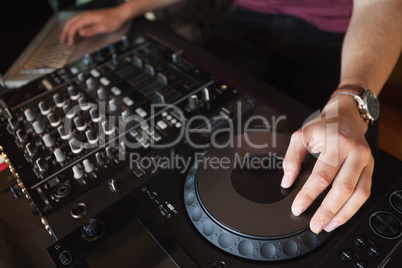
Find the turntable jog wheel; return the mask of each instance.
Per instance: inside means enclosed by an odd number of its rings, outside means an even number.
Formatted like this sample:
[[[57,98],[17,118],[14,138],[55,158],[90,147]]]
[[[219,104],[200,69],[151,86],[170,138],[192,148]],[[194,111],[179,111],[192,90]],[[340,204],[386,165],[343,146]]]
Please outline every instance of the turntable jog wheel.
[[[197,159],[189,171],[185,182],[184,197],[185,205],[190,219],[202,236],[217,247],[233,255],[248,259],[264,261],[276,261],[294,258],[305,254],[315,249],[331,235],[323,230],[318,236],[309,230],[309,221],[321,202],[325,193],[320,196],[301,216],[297,217],[291,213],[291,205],[295,197],[310,174],[315,162],[315,158],[309,154],[304,160],[301,171],[294,185],[289,189],[284,189],[279,186],[283,175],[282,162],[290,140],[288,136],[275,133],[247,133],[233,138],[232,142],[226,142],[224,148],[213,148],[202,155],[201,159]]]

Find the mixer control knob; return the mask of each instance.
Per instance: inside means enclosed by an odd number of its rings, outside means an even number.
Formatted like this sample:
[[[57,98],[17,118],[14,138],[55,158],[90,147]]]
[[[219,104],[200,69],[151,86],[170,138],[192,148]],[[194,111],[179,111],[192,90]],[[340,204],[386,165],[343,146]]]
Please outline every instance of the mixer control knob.
[[[43,141],[46,147],[51,148],[55,143],[54,138],[49,135],[50,134],[45,134],[42,138]]]
[[[108,47],[110,54],[115,54],[116,52],[116,46],[114,44],[110,44]]]
[[[69,86],[67,89],[68,92],[70,96],[71,100],[76,100],[80,97],[79,96],[77,89],[73,86]]]
[[[74,123],[77,129],[77,130],[81,131],[85,130],[86,126],[86,122],[80,117],[76,117],[75,119],[74,117]]]
[[[36,164],[39,170],[39,171],[44,172],[47,170],[48,170],[48,164],[46,160],[42,158],[38,158],[36,161]]]
[[[120,191],[121,189],[121,185],[118,180],[114,179],[111,179],[108,181],[109,189],[112,193],[116,193]]]
[[[108,146],[105,150],[106,150],[106,154],[109,159],[113,159],[114,157],[114,150],[113,148]]]
[[[78,165],[74,165],[73,168],[73,175],[75,179],[81,179],[83,176],[84,175],[82,170]]]
[[[38,151],[37,147],[30,143],[29,142],[26,146],[26,149],[30,157],[35,157],[37,155]]]
[[[193,111],[198,109],[199,107],[199,101],[197,95],[193,95],[189,98],[188,103],[188,105],[189,109]]]
[[[92,130],[88,130],[87,132],[86,130],[86,135],[87,139],[90,144],[96,144],[98,141],[98,137],[96,133],[97,132],[95,132]]]
[[[89,110],[91,105],[90,104],[84,97],[80,97],[78,100],[78,102],[80,106],[80,108],[84,111],[85,111]]]
[[[56,106],[59,107],[59,108],[64,106],[65,104],[65,102],[63,98],[57,93],[53,96],[53,99],[55,103]]]
[[[60,125],[61,122],[59,118],[57,118],[55,114],[51,113],[50,112],[47,116],[49,122],[52,127],[56,127]]]
[[[95,154],[95,156],[96,160],[99,165],[103,165],[105,162],[105,160],[102,154],[98,152]]]
[[[144,69],[145,73],[150,76],[154,76],[155,74],[154,68],[153,66],[149,64],[145,64]]]
[[[17,118],[10,117],[9,119],[8,117],[8,121],[10,126],[12,130],[15,130],[19,128],[20,126],[20,124]]]
[[[105,89],[103,88],[99,88],[97,91],[97,93],[99,101],[106,101],[108,97],[108,95]]]
[[[38,106],[40,110],[43,115],[48,115],[46,114],[50,113],[50,108],[48,104],[46,102],[42,101],[40,102],[39,102]]]
[[[35,132],[35,133],[40,134],[44,132],[45,127],[43,123],[37,120],[33,122],[32,125]]]
[[[56,159],[56,161],[60,163],[64,161],[66,157],[64,153],[63,152],[60,148],[56,148],[54,151],[54,155]]]
[[[138,56],[134,55],[132,61],[133,61],[133,65],[138,68],[141,68],[143,66],[142,61]]]
[[[68,140],[71,136],[72,135],[70,131],[67,131],[63,125],[61,126],[59,126],[58,129],[57,129],[61,138],[61,139],[66,140]]]
[[[82,234],[83,238],[87,240],[93,240],[97,238],[103,234],[105,228],[103,223],[93,218],[91,218],[83,225],[83,229]]]
[[[204,88],[202,91],[202,97],[205,102],[209,102],[210,100],[210,93],[208,88]]]
[[[17,130],[16,134],[18,138],[21,143],[26,142],[28,139],[28,135],[24,130],[18,129],[20,130]]]
[[[89,54],[85,54],[82,59],[83,62],[85,66],[91,66],[93,64],[93,60],[91,55]]]
[[[166,76],[164,74],[160,73],[157,74],[157,79],[158,83],[162,85],[162,86],[166,86],[168,85],[168,81]]]
[[[80,82],[82,83],[86,81],[86,75],[83,73],[79,73],[77,77]]]
[[[110,98],[108,105],[109,103],[109,108],[111,112],[114,112],[118,110],[118,105],[116,99],[112,98],[111,100]]]
[[[111,60],[112,60],[112,64],[115,66],[119,65],[119,60],[117,54],[113,54]]]
[[[126,35],[123,35],[121,38],[121,43],[122,43],[125,50],[129,49],[131,47],[131,43],[129,39]]]
[[[26,119],[30,122],[34,121],[35,119],[35,113],[30,109],[28,108],[24,110],[24,112]]]
[[[86,80],[86,85],[89,91],[93,91],[96,90],[96,82],[94,78],[91,77]]]
[[[87,159],[85,159],[84,161],[83,159],[83,164],[85,172],[88,173],[92,172],[94,169],[94,167],[92,163]]]
[[[126,122],[132,114],[133,113],[129,110],[128,109],[124,110],[121,114],[123,121]]]
[[[76,115],[77,109],[76,110],[73,106],[72,108],[69,104],[67,104],[63,106],[63,109],[62,107],[64,113],[66,117],[67,118],[71,119]]]
[[[110,135],[114,133],[115,129],[114,125],[108,121],[103,121],[102,123],[102,127],[104,132],[106,135]]]
[[[96,123],[100,121],[100,117],[98,109],[93,108],[93,110],[92,108],[89,112],[91,119],[94,123]]]
[[[96,58],[97,62],[102,62],[106,59],[105,58],[103,51],[101,49],[97,49],[96,54]]]
[[[81,152],[83,148],[82,147],[80,142],[79,141],[71,140],[70,139],[69,143],[71,150],[74,154],[77,154]]]

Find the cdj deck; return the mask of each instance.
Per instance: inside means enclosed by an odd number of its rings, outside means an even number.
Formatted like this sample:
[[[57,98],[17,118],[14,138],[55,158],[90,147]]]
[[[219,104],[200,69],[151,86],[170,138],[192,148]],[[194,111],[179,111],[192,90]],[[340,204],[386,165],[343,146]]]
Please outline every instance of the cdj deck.
[[[376,161],[371,197],[350,221],[332,233],[323,232],[318,235],[311,232],[308,223],[323,196],[299,217],[293,216],[290,209],[292,201],[310,173],[315,161],[315,156],[306,156],[297,182],[288,190],[281,188],[282,164],[291,133],[297,129],[310,111],[303,106],[274,89],[237,72],[167,31],[151,23],[139,20],[131,31],[118,42],[99,50],[20,89],[2,97],[1,104],[0,130],[1,150],[15,178],[11,189],[16,197],[25,196],[37,210],[46,229],[56,242],[47,249],[56,267],[177,267],[377,267],[387,265],[401,248],[402,218],[402,181],[397,169],[401,166],[400,162],[378,150],[373,150]]]

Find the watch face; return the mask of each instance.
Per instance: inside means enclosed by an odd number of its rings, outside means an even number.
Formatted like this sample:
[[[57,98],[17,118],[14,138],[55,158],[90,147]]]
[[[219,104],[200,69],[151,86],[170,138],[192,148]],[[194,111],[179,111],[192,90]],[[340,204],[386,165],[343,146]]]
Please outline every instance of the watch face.
[[[379,114],[379,102],[374,93],[370,91],[367,94],[366,98],[367,110],[369,115],[375,120],[378,118]]]

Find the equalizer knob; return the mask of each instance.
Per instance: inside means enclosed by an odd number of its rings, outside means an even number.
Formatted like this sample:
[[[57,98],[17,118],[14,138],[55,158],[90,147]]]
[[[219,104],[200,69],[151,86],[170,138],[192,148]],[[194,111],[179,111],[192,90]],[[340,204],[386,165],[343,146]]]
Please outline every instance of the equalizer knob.
[[[70,96],[71,100],[77,100],[79,98],[79,94],[77,90],[74,86],[69,86],[67,89],[68,92]]]
[[[106,101],[108,99],[108,95],[105,89],[103,88],[99,88],[97,91],[97,93],[99,101]]]
[[[89,113],[92,121],[95,123],[99,122],[100,120],[99,110],[94,108],[90,110]]]
[[[51,148],[55,143],[54,138],[49,135],[50,134],[45,134],[42,138],[43,141],[46,147]]]
[[[119,65],[119,60],[117,54],[112,54],[112,56],[111,60],[113,65],[115,66]]]
[[[86,126],[87,126],[85,121],[80,117],[76,117],[75,119],[74,117],[74,123],[78,131],[82,131],[85,130]]]
[[[50,113],[50,107],[46,102],[42,101],[40,102],[39,102],[38,106],[40,110],[43,115],[48,115],[46,114]]]
[[[83,229],[82,234],[83,238],[87,240],[94,240],[102,235],[104,231],[104,227],[105,228],[103,223],[93,218],[91,218],[83,225]]]
[[[49,113],[47,116],[49,122],[52,127],[56,127],[60,125],[61,122],[59,118],[53,113]]]
[[[116,99],[113,98],[109,100],[108,105],[111,112],[116,112],[118,109],[118,104],[116,100]]]
[[[66,140],[68,140],[71,136],[72,135],[71,131],[67,131],[65,128],[65,126],[61,125],[63,126],[59,126],[58,129],[57,129],[61,138],[61,139]]]
[[[86,77],[88,77],[83,73],[82,72],[78,74],[77,77],[80,82],[83,83],[86,81]]]
[[[154,68],[153,66],[149,64],[145,64],[144,66],[144,70],[146,74],[150,76],[154,76],[155,74]]]
[[[91,107],[90,103],[84,98],[86,97],[80,97],[78,100],[78,102],[80,106],[80,108],[84,111],[86,111],[90,109]]]
[[[83,149],[80,142],[79,141],[71,140],[70,139],[69,143],[71,150],[74,154],[76,154],[80,153]]]
[[[97,86],[97,84],[94,78],[91,77],[86,80],[86,85],[89,91],[93,91],[96,90]]]
[[[109,121],[103,121],[102,123],[102,127],[104,132],[106,135],[110,135],[114,133],[115,129],[114,124]]]
[[[36,116],[34,112],[30,109],[28,108],[24,110],[24,112],[26,119],[30,122],[34,121]]]
[[[35,133],[39,134],[43,133],[45,128],[44,124],[40,121],[37,120],[33,122],[32,125],[35,132]]]
[[[143,66],[142,61],[138,56],[134,55],[132,61],[134,66],[138,68],[141,68]]]
[[[95,154],[95,156],[96,160],[99,165],[103,165],[105,162],[105,160],[102,154],[98,152]]]
[[[65,104],[65,102],[63,98],[57,93],[53,96],[53,99],[56,106],[60,108],[64,106]]]
[[[90,144],[96,144],[98,141],[98,137],[95,131],[91,130],[87,130],[89,131],[86,131],[86,135],[87,139]]]
[[[97,62],[102,62],[106,59],[105,58],[103,51],[101,49],[97,49],[96,54],[96,58]]]
[[[74,165],[73,168],[73,175],[75,179],[81,179],[83,176],[84,175],[82,170],[78,165]]]
[[[87,159],[83,160],[84,171],[87,173],[89,173],[93,171],[94,169],[94,167],[92,163]]]
[[[61,150],[60,148],[56,148],[54,151],[54,155],[56,159],[56,161],[60,163],[64,161],[66,158],[65,154]]]

